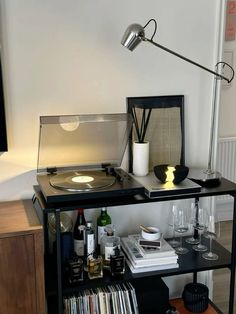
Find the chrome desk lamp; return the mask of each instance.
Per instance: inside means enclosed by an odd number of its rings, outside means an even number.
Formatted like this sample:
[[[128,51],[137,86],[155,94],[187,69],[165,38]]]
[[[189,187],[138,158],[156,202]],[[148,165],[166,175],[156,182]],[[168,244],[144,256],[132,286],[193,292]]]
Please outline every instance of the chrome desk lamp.
[[[213,95],[212,112],[211,119],[210,138],[209,149],[208,162],[207,169],[203,170],[197,169],[190,169],[188,177],[202,186],[206,187],[219,185],[221,181],[221,174],[218,172],[212,169],[213,143],[214,136],[215,118],[217,87],[218,80],[225,80],[228,84],[233,80],[234,76],[234,70],[228,63],[224,62],[218,62],[215,67],[215,72],[198,63],[185,57],[180,54],[173,51],[153,41],[153,37],[155,36],[157,28],[157,23],[155,19],[151,19],[143,26],[137,24],[133,24],[129,25],[122,38],[121,43],[122,45],[132,51],[138,46],[140,42],[144,41],[150,43],[155,46],[186,61],[210,73],[215,75],[215,78],[213,90]],[[154,30],[153,34],[150,39],[145,36],[145,28],[149,25],[150,21],[154,23]],[[229,78],[221,74],[225,68],[226,66],[231,72],[231,77]]]

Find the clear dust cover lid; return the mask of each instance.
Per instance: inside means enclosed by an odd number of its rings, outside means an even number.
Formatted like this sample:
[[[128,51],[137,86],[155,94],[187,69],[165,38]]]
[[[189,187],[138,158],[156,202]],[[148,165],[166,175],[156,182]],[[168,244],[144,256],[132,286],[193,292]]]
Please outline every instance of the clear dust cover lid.
[[[76,169],[101,169],[105,164],[115,167],[120,166],[127,144],[132,125],[132,119],[130,115],[126,113],[116,113],[114,114],[94,114],[72,115],[44,116],[40,116],[40,128],[38,154],[37,172],[46,172],[50,169],[56,168],[57,171],[64,171]]]

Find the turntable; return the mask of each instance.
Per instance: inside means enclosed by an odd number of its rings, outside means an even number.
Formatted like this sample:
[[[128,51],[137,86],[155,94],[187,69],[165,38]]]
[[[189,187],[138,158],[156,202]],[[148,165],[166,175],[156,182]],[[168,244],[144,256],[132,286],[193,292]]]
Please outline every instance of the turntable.
[[[125,114],[103,114],[81,115],[53,116],[44,116],[40,117],[40,131],[38,156],[37,179],[41,191],[47,203],[54,203],[108,197],[116,197],[122,195],[144,194],[144,187],[122,169],[120,167],[123,158],[132,124],[131,116]]]

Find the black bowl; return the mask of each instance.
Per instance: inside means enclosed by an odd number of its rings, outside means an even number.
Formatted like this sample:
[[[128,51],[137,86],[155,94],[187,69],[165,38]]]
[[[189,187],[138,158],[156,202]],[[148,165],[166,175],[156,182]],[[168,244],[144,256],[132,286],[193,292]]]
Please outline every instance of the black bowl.
[[[174,172],[173,170],[174,178],[173,183],[176,184],[180,183],[182,181],[187,177],[189,170],[189,168],[185,166],[180,165],[176,165],[175,168]],[[163,183],[166,183],[166,171],[168,170],[168,166],[171,166],[167,164],[161,164],[163,165],[158,165],[153,168],[155,176]]]

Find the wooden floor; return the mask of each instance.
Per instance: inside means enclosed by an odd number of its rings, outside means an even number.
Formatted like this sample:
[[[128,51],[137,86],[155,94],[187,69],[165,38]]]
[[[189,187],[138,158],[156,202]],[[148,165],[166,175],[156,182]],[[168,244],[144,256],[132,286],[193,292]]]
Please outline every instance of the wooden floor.
[[[227,269],[224,269],[220,270],[214,270],[213,273],[213,302],[221,309],[224,314],[228,313],[229,286],[230,274],[230,273]],[[224,222],[220,222],[220,236],[217,240],[230,251],[231,251],[231,239],[232,227],[232,223],[231,221],[228,221]],[[236,303],[235,301],[234,310],[234,314],[236,314]]]
[[[184,301],[180,298],[178,299],[176,299],[170,300],[170,304],[176,308],[179,312],[181,314],[189,314],[193,313],[186,309],[186,307],[184,305]],[[200,313],[204,314],[216,314],[219,312],[210,304],[208,304],[208,309],[203,312]]]

